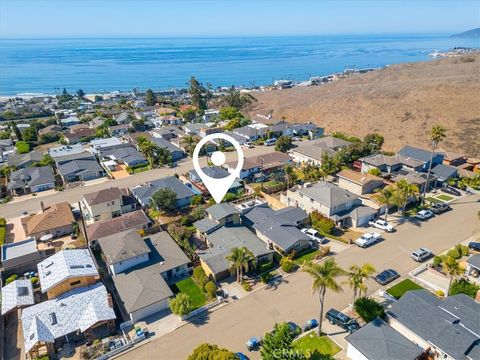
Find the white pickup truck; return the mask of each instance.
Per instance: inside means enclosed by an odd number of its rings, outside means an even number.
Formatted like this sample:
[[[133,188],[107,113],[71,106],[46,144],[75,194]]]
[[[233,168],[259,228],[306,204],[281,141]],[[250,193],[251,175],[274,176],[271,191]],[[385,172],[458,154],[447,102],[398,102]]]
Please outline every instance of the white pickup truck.
[[[386,221],[379,219],[373,221],[369,221],[369,225],[385,231],[388,232],[392,232],[394,231],[394,227]]]
[[[354,241],[355,244],[362,248],[366,248],[371,245],[378,243],[382,238],[380,234],[373,232],[369,233],[364,234],[359,238]]]

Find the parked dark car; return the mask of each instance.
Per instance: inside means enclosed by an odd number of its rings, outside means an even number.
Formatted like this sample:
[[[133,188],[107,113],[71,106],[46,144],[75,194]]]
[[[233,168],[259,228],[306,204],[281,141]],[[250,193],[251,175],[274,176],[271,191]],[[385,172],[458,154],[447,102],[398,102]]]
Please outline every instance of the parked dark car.
[[[451,208],[449,204],[441,202],[442,203],[436,203],[430,206],[430,211],[431,211],[435,214],[440,214],[448,211],[452,209]]]
[[[249,360],[249,358],[244,354],[240,352],[236,352],[235,354],[239,360]]]
[[[376,275],[374,279],[376,282],[382,285],[385,285],[391,282],[396,279],[400,276],[395,270],[391,269],[387,269]]]
[[[352,333],[360,328],[360,327],[357,321],[351,318],[345,314],[339,311],[332,308],[326,313],[326,317],[332,325],[337,325],[339,326],[350,333]]]
[[[445,186],[447,187],[443,187],[439,190],[441,191],[448,194],[456,196],[461,196],[461,192],[451,187]]]
[[[288,322],[287,324],[289,325],[291,332],[295,335],[293,336],[297,336],[302,333],[302,329],[296,324],[292,322]]]
[[[468,248],[471,250],[475,251],[480,252],[480,242],[471,242],[468,244]]]
[[[247,340],[246,344],[247,348],[249,351],[259,348],[261,345],[261,339],[254,337],[253,337],[248,340]]]

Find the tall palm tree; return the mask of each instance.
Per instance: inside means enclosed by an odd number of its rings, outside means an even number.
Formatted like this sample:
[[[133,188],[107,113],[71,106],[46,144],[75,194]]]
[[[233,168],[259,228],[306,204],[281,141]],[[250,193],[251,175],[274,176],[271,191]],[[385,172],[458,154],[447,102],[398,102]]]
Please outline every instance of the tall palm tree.
[[[249,266],[250,262],[256,259],[252,252],[245,247],[238,248],[236,247],[231,249],[230,253],[225,257],[230,263],[232,269],[236,270],[237,282],[241,283],[243,276],[243,270],[248,271]]]
[[[418,186],[414,184],[408,183],[408,180],[403,179],[395,183],[395,201],[398,207],[402,209],[402,212],[406,212],[405,211],[406,206],[410,200],[414,197],[416,197],[419,192]]]
[[[139,149],[142,154],[146,156],[149,162],[151,168],[152,167],[153,167],[156,161],[157,154],[159,150],[159,148],[156,144],[149,140],[146,140],[138,142]]]
[[[374,200],[378,201],[379,203],[386,206],[385,217],[385,221],[387,221],[389,207],[395,202],[395,195],[394,190],[391,186],[387,186],[380,190],[375,194],[374,195]]]
[[[448,256],[443,263],[443,271],[445,272],[450,276],[448,289],[447,292],[447,297],[450,291],[451,285],[454,279],[460,276],[464,273],[464,269],[462,268],[457,260],[449,256]]]
[[[184,146],[186,152],[190,155],[192,154],[194,150],[196,145],[199,141],[198,137],[194,135],[187,135],[182,138],[181,142]]]
[[[312,261],[305,263],[303,270],[313,278],[312,288],[313,292],[318,292],[320,305],[318,335],[321,336],[322,330],[322,324],[324,309],[325,296],[327,289],[337,292],[343,291],[341,285],[336,281],[338,277],[345,275],[346,273],[342,268],[337,265],[334,259],[329,259],[320,263],[313,263]]]
[[[353,296],[352,307],[355,302],[357,295],[361,293],[363,289],[366,293],[366,287],[363,281],[372,275],[376,271],[372,264],[366,263],[361,266],[356,265],[352,265],[349,270],[348,274],[348,283],[353,291]]]
[[[440,125],[436,125],[431,128],[430,134],[430,138],[432,146],[431,156],[430,159],[429,166],[427,174],[426,184],[423,190],[422,197],[422,204],[424,203],[427,190],[429,186],[429,182],[431,173],[432,163],[436,148],[438,147],[439,143],[445,139],[446,135],[446,129]]]
[[[287,186],[290,187],[294,185],[294,184],[297,180],[297,175],[293,166],[289,164],[288,164],[284,166],[284,170],[287,181]]]

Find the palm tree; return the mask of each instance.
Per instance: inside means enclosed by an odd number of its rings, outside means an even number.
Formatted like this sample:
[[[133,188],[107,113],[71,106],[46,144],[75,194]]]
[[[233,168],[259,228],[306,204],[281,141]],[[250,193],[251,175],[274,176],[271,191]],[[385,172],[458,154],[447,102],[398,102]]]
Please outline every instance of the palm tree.
[[[452,257],[448,256],[443,263],[443,271],[445,272],[450,276],[448,289],[447,291],[447,295],[448,295],[450,291],[451,285],[454,279],[460,276],[464,273],[464,269],[462,268],[457,260]]]
[[[229,268],[236,270],[237,282],[241,283],[243,276],[243,270],[248,271],[249,263],[255,259],[255,257],[252,252],[245,247],[238,248],[236,247],[231,249],[230,254],[227,255],[226,258],[230,263],[231,267]]]
[[[195,147],[199,141],[198,137],[194,135],[187,135],[182,138],[181,142],[184,146],[186,152],[190,155],[193,153]]]
[[[337,278],[346,274],[344,270],[337,265],[334,259],[329,259],[320,263],[313,263],[312,261],[305,263],[303,270],[313,278],[313,283],[312,288],[313,292],[318,292],[320,305],[318,335],[321,336],[322,330],[322,321],[323,317],[325,296],[327,289],[337,292],[342,291],[341,285],[336,281]]]
[[[143,153],[142,154],[146,156],[149,162],[151,168],[155,164],[156,160],[156,156],[159,150],[159,148],[156,144],[151,141],[146,139],[145,140],[141,139],[143,140],[138,141],[139,150]]]
[[[385,217],[385,221],[387,221],[388,211],[390,206],[394,203],[395,199],[395,194],[393,189],[391,186],[387,186],[380,190],[375,194],[374,195],[374,200],[378,201],[379,203],[386,206]]]
[[[443,126],[439,125],[434,125],[436,126],[433,126],[430,132],[430,138],[432,145],[431,157],[430,158],[429,166],[427,174],[426,184],[423,190],[422,199],[422,204],[424,203],[427,190],[429,186],[429,182],[431,173],[432,163],[436,148],[437,148],[438,144],[444,140],[446,136],[446,130]]]
[[[287,186],[290,187],[294,185],[294,184],[297,180],[297,175],[293,166],[289,164],[288,164],[284,166],[284,170],[287,181]]]
[[[355,302],[357,296],[362,290],[366,292],[366,287],[364,283],[364,280],[372,275],[376,271],[374,267],[370,263],[366,263],[361,266],[356,265],[352,265],[349,270],[348,275],[348,283],[353,291],[353,296],[352,307]]]
[[[418,186],[414,184],[408,183],[408,180],[403,179],[395,183],[395,201],[398,207],[402,209],[402,212],[405,212],[405,208],[409,201],[412,197],[416,197],[419,192]]]

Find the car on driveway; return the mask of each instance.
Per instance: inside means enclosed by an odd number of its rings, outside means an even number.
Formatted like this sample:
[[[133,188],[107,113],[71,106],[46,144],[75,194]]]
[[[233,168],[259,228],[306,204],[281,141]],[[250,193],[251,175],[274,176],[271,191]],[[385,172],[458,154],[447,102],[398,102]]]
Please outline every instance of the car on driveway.
[[[360,327],[357,321],[353,319],[347,315],[339,311],[332,308],[326,313],[326,317],[330,324],[339,326],[350,333],[351,333],[359,329]]]
[[[435,214],[440,214],[448,211],[452,209],[448,203],[440,202],[441,203],[436,203],[430,206],[429,210]]]
[[[468,248],[471,250],[475,251],[480,252],[480,242],[471,242],[468,244]]]
[[[391,269],[387,269],[378,274],[374,277],[374,280],[381,285],[385,285],[400,277],[400,276],[395,270]]]
[[[433,254],[429,249],[425,248],[419,248],[411,253],[411,258],[416,261],[418,262],[422,262],[430,258]]]
[[[300,230],[310,238],[320,244],[321,244],[327,241],[326,240],[325,237],[321,236],[317,230],[310,228],[304,228]]]
[[[394,227],[390,224],[384,220],[380,219],[376,219],[378,220],[370,221],[369,220],[369,225],[370,225],[379,229],[383,230],[387,232],[392,232],[394,231]]]
[[[420,210],[420,211],[416,213],[415,217],[420,220],[425,221],[433,217],[434,215],[432,211],[428,210]]]
[[[448,194],[456,196],[460,196],[462,195],[461,192],[451,187],[447,186],[445,187],[443,187],[439,190],[441,191]]]
[[[382,239],[381,235],[377,233],[373,232],[369,233],[364,234],[359,238],[354,241],[355,244],[362,248],[367,248],[367,247],[377,243]]]

